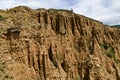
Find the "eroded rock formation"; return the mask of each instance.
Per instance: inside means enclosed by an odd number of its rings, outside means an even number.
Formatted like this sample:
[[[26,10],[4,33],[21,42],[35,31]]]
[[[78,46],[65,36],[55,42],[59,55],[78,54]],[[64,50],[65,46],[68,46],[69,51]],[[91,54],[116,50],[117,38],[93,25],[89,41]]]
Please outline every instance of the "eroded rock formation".
[[[23,6],[20,6],[15,8],[4,11],[0,11],[0,15],[4,16],[5,18],[1,21],[0,22],[0,57],[1,61],[0,62],[0,66],[7,66],[3,68],[5,70],[0,69],[1,74],[0,75],[1,80],[5,78],[5,79],[18,80],[120,80],[120,39],[119,41],[120,35],[120,29],[116,28],[112,28],[97,21],[72,12],[67,10],[59,10],[51,9],[45,10],[47,9],[41,9],[33,10],[27,7]]]

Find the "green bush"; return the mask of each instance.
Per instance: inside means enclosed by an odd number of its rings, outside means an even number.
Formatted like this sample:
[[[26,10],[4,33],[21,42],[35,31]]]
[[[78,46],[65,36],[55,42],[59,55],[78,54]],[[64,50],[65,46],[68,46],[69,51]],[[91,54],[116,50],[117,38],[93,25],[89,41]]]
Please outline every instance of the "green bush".
[[[0,17],[0,21],[3,21],[5,19],[1,14]]]
[[[105,43],[100,45],[102,46],[101,47],[105,49],[106,50],[105,54],[109,57],[113,59],[116,63],[120,62],[120,61],[115,58],[115,51],[113,47],[111,46],[109,45],[111,44]]]
[[[0,72],[5,72],[6,66],[5,62],[0,58]]]
[[[115,52],[114,48],[111,48],[107,53],[106,51],[107,56],[114,59],[115,57]]]
[[[111,46],[107,43],[103,43],[102,45],[101,43],[101,47],[105,49],[105,50],[109,48]]]
[[[79,48],[79,44],[78,43],[74,43],[74,47],[78,52]]]
[[[119,63],[120,61],[119,60],[115,58],[115,52],[114,48],[111,48],[107,53],[106,51],[106,55],[114,60],[115,63]]]
[[[83,80],[79,77],[80,76],[76,77],[73,79],[70,80]]]

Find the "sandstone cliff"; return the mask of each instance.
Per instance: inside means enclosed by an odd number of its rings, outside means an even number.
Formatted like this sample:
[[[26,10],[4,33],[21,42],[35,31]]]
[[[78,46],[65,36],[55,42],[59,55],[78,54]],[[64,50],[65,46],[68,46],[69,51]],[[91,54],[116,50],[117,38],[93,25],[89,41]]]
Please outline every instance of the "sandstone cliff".
[[[0,10],[0,80],[120,80],[120,39],[119,41],[120,35],[120,29],[116,28],[112,28],[108,26],[103,24],[100,22],[72,12],[68,10],[42,9],[33,10],[27,7],[23,6],[19,6],[5,11],[4,10]]]

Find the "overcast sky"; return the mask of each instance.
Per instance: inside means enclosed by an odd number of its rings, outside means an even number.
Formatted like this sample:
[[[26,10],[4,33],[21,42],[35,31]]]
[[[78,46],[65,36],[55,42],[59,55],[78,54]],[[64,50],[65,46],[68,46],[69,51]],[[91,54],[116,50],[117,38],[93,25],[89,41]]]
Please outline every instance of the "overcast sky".
[[[48,8],[46,9],[50,8],[63,9],[69,9],[70,11],[71,7],[75,13],[81,14],[86,16],[100,21],[104,23],[109,25],[114,24],[120,24],[120,0],[0,0],[0,9],[4,9],[8,8],[7,9],[17,6],[21,5],[28,6],[31,8],[35,9],[40,8]]]

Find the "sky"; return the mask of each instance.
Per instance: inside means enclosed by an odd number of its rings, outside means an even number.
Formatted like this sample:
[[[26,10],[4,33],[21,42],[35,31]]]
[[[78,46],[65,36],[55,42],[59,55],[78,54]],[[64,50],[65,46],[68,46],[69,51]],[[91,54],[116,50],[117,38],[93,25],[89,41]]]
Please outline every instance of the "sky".
[[[66,9],[71,10],[71,7],[75,13],[79,14],[95,19],[100,21],[104,23],[105,24],[109,25],[120,24],[120,0],[0,0],[0,9],[7,9],[17,6],[27,6],[33,9],[41,8],[45,8],[50,9],[48,8],[62,9]]]

